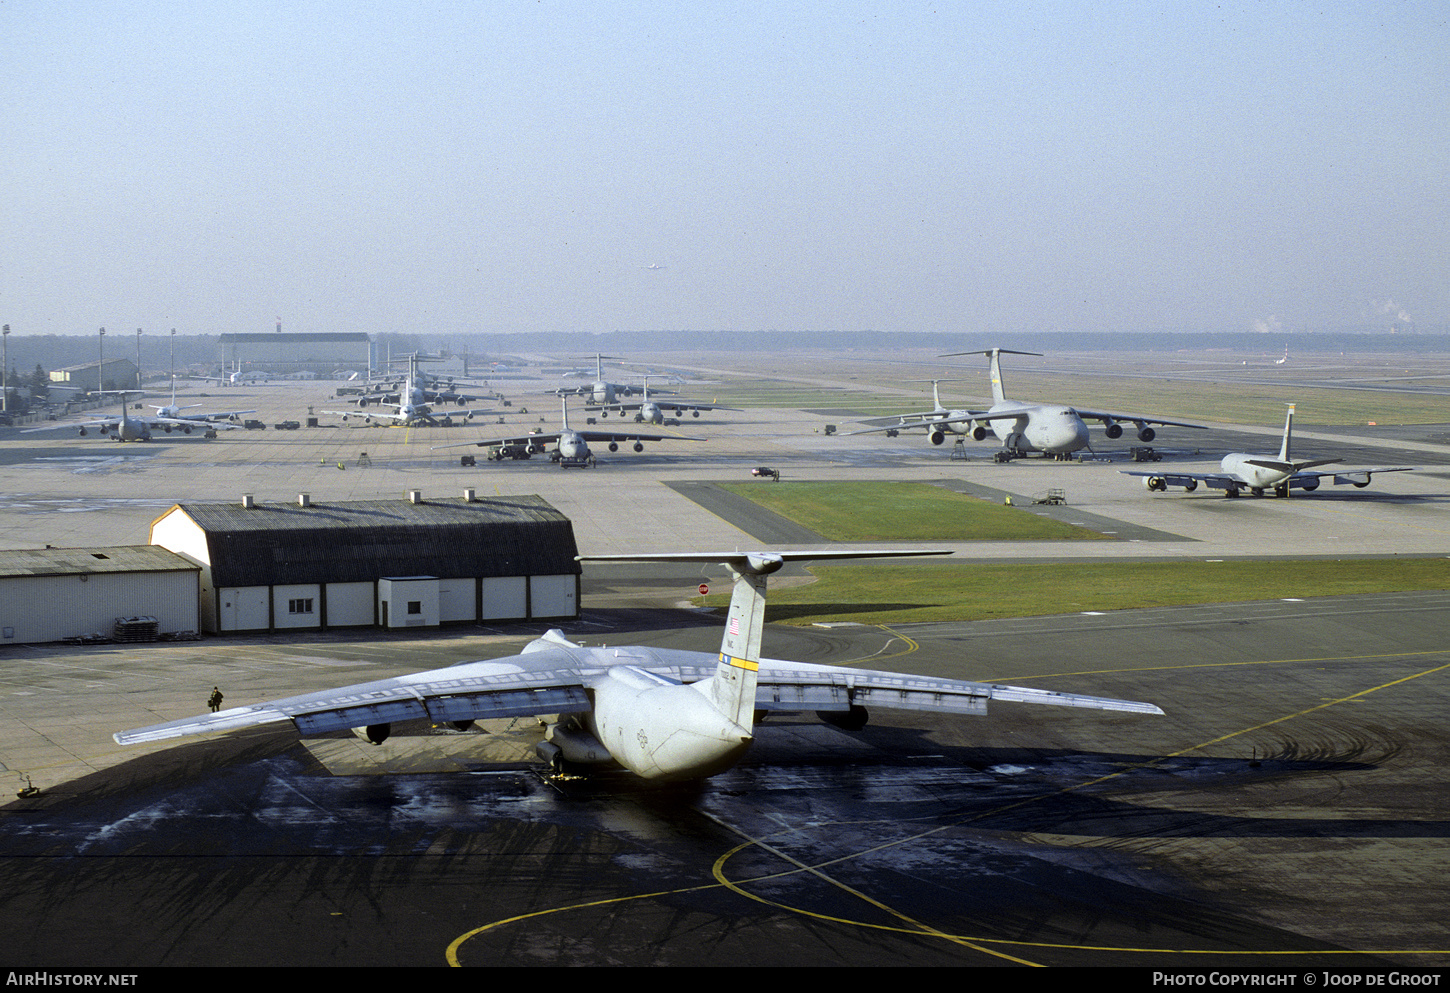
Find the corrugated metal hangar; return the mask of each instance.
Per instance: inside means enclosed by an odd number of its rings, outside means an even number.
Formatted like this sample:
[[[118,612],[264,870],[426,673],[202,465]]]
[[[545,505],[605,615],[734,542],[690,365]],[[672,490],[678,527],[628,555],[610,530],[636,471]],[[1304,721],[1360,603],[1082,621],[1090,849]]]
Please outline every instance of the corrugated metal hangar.
[[[145,615],[157,619],[156,633],[163,635],[198,631],[198,565],[163,548],[149,545],[64,549],[0,550],[0,644],[46,642],[99,634],[110,637],[118,618]]]
[[[373,625],[396,628],[483,621],[570,619],[578,616],[580,566],[571,521],[540,497],[534,495],[477,499],[467,490],[462,498],[426,500],[415,490],[404,500],[315,503],[304,493],[294,504],[260,504],[247,497],[236,503],[178,504],[151,524],[151,541],[201,566],[200,629],[212,633]]]

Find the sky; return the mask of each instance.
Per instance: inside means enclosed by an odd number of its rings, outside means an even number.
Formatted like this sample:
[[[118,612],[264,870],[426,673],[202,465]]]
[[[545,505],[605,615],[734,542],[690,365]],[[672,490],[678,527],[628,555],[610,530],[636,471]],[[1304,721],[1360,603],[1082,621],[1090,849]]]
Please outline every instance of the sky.
[[[1443,330],[1450,321],[1450,7],[1438,2],[804,2],[538,2],[0,0],[0,320],[18,334],[93,334],[99,326],[196,334],[271,331],[474,332],[697,330],[1051,331]]]

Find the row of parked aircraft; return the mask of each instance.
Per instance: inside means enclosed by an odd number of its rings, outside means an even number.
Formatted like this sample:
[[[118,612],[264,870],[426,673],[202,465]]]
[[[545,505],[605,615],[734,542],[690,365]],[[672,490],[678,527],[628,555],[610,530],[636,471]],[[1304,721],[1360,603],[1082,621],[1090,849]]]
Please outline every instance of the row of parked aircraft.
[[[1085,448],[1090,449],[1090,435],[1084,420],[1101,421],[1110,440],[1122,437],[1125,423],[1134,425],[1138,440],[1148,443],[1156,438],[1155,424],[1201,429],[1207,426],[1152,415],[1093,410],[1062,404],[1019,401],[1006,397],[1000,361],[1001,354],[1041,355],[1004,349],[991,349],[938,356],[987,355],[994,403],[989,409],[947,409],[941,402],[938,379],[933,381],[934,410],[907,414],[849,434],[886,433],[894,435],[903,430],[924,429],[931,444],[941,445],[949,434],[983,441],[989,430],[1004,442],[999,462],[1033,453],[1064,459]],[[1244,489],[1259,497],[1267,491],[1286,497],[1293,488],[1312,492],[1325,482],[1366,487],[1375,473],[1411,471],[1416,467],[1363,467],[1318,471],[1314,467],[1339,463],[1339,458],[1294,461],[1290,453],[1294,404],[1290,404],[1278,457],[1234,452],[1222,458],[1220,473],[1202,473],[1162,471],[1124,473],[1142,477],[1149,491],[1161,492],[1174,485],[1191,492],[1201,485],[1224,490],[1227,497],[1238,497]]]

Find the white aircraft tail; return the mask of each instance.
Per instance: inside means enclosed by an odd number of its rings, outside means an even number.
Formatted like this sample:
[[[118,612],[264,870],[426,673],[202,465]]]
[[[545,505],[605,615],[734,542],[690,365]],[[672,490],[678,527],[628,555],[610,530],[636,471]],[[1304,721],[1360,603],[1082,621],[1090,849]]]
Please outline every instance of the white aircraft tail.
[[[768,577],[790,561],[810,561],[939,555],[951,554],[950,550],[854,550],[704,553],[673,553],[629,555],[578,556],[579,562],[620,561],[694,562],[726,565],[734,578],[732,596],[727,614],[716,671],[709,681],[708,697],[720,712],[746,731],[753,727],[757,681],[765,613]]]
[[[999,358],[1001,354],[1011,354],[1041,356],[1042,353],[1035,353],[1006,349],[994,348],[992,349],[945,354],[937,357],[953,357],[965,355],[989,355],[989,370],[994,404],[1000,404],[1007,401]]]
[[[1279,457],[1279,461],[1283,463],[1292,463],[1291,452],[1291,443],[1292,421],[1295,408],[1295,404],[1288,404],[1288,408]]]

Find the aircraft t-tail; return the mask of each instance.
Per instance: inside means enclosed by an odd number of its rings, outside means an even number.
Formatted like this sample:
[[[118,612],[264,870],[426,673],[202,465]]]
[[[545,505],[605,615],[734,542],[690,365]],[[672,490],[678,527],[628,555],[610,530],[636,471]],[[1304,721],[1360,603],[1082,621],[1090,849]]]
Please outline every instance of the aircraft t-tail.
[[[1255,496],[1262,496],[1266,490],[1272,490],[1276,496],[1287,497],[1295,487],[1312,493],[1327,478],[1337,485],[1352,484],[1359,489],[1368,486],[1374,473],[1413,471],[1416,467],[1343,468],[1325,471],[1311,471],[1317,466],[1335,464],[1342,461],[1336,458],[1296,461],[1291,456],[1292,421],[1296,405],[1289,403],[1280,450],[1277,457],[1231,452],[1221,460],[1221,472],[1213,473],[1122,471],[1127,475],[1143,477],[1145,487],[1151,491],[1164,492],[1170,486],[1179,486],[1192,493],[1200,484],[1224,490],[1226,497],[1238,497],[1242,489],[1247,489]]]
[[[643,442],[668,440],[701,441],[706,439],[678,435],[645,433],[628,427],[615,430],[575,430],[568,425],[568,397],[561,397],[561,428],[555,432],[528,432],[511,436],[437,446],[433,450],[460,447],[486,447],[494,451],[490,458],[528,459],[534,454],[547,453],[561,467],[593,467],[597,461],[589,446],[589,442],[604,443],[610,452],[617,452],[621,444],[630,444],[635,452],[643,451]],[[547,446],[552,443],[556,446],[551,452]]]
[[[1152,415],[1090,410],[1073,406],[1012,400],[1006,397],[1000,363],[1000,354],[1038,355],[1042,354],[995,348],[986,350],[955,353],[939,356],[987,355],[994,403],[986,410],[944,411],[938,396],[936,411],[905,415],[895,424],[872,427],[871,432],[896,431],[920,427],[926,428],[932,444],[942,444],[948,432],[971,435],[975,440],[984,440],[989,430],[1002,440],[1004,447],[997,457],[1001,461],[1037,452],[1063,460],[1090,444],[1090,436],[1084,420],[1095,420],[1105,424],[1105,435],[1111,439],[1121,438],[1126,423],[1136,425],[1138,440],[1151,442],[1157,434],[1151,425],[1166,425],[1202,429],[1204,425],[1175,421]]]
[[[290,721],[303,736],[353,729],[375,745],[384,743],[396,722],[419,718],[465,730],[476,720],[536,715],[552,717],[536,753],[555,770],[616,764],[647,780],[699,780],[735,765],[753,741],[756,719],[766,713],[816,711],[821,718],[844,729],[860,729],[868,719],[867,707],[982,715],[990,699],[1159,715],[1153,704],[1028,688],[761,658],[768,577],[790,562],[950,554],[941,550],[844,550],[579,556],[581,562],[690,562],[723,564],[733,576],[733,590],[718,654],[642,646],[584,647],[555,629],[529,643],[519,656],[461,663],[449,667],[225,710],[114,734],[121,745]]]

